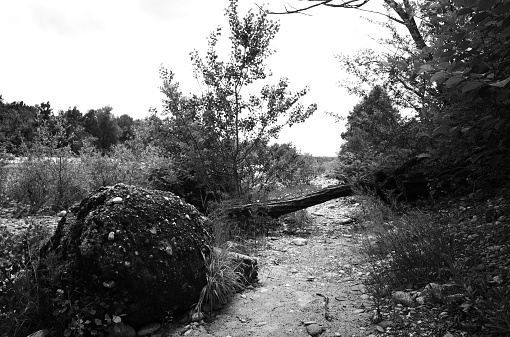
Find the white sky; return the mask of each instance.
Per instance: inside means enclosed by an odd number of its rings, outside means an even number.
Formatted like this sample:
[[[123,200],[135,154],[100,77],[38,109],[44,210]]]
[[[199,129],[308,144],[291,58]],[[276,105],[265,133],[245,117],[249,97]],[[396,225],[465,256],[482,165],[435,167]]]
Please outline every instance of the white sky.
[[[173,70],[184,94],[199,91],[193,76],[189,53],[196,48],[203,56],[207,46],[207,35],[221,24],[229,32],[224,12],[229,0],[17,0],[0,2],[0,94],[6,102],[21,101],[31,105],[49,101],[55,112],[75,106],[82,112],[110,105],[115,115],[128,114],[135,118],[146,117],[150,106],[162,111],[159,71],[160,64]],[[278,142],[292,141],[302,152],[320,156],[335,156],[341,143],[342,124],[337,123],[323,111],[330,111],[345,116],[360,99],[348,95],[337,83],[347,76],[340,69],[334,54],[345,53],[375,45],[370,37],[378,34],[378,27],[360,18],[363,13],[353,10],[326,8],[308,12],[313,16],[295,14],[270,17],[280,21],[280,30],[271,47],[277,52],[267,60],[274,76],[268,80],[275,84],[282,75],[289,78],[292,90],[298,90],[308,84],[311,92],[301,101],[306,105],[313,102],[318,103],[318,111],[306,123],[284,130]],[[240,0],[240,10],[265,2],[257,0]],[[283,8],[283,2],[276,0],[271,2],[270,9],[278,10]],[[293,1],[296,6],[307,2]]]

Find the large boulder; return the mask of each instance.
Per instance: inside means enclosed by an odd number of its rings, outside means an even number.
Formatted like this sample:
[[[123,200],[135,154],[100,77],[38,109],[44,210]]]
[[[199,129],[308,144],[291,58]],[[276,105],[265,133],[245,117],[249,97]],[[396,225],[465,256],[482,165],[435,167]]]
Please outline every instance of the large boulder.
[[[160,320],[168,311],[185,310],[198,301],[200,292],[206,283],[206,271],[203,258],[210,254],[209,245],[210,233],[204,218],[195,208],[169,192],[150,190],[121,184],[110,187],[104,187],[89,196],[71,210],[59,223],[54,235],[41,251],[42,262],[40,271],[52,280],[51,288],[61,293],[70,294],[73,300],[77,299],[81,306],[101,317],[107,314],[121,315],[123,322],[136,328],[147,323]],[[56,266],[61,269],[55,278]]]

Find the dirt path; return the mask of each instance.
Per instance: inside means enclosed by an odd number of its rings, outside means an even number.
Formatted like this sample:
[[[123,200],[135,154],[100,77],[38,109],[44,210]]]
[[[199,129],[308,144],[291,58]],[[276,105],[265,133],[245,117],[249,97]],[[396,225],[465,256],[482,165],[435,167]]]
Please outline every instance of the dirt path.
[[[361,282],[365,267],[358,252],[360,241],[358,235],[353,233],[351,225],[345,224],[355,205],[351,204],[345,199],[338,199],[307,209],[314,221],[312,234],[307,237],[307,245],[299,246],[292,243],[295,236],[269,237],[265,250],[260,253],[261,269],[259,286],[237,294],[236,298],[223,309],[215,313],[208,323],[187,326],[170,335],[229,337],[252,336],[305,336],[313,334],[307,326],[314,322],[318,325],[308,327],[323,329],[321,336],[375,336],[375,331],[369,322],[371,311],[370,300]]]

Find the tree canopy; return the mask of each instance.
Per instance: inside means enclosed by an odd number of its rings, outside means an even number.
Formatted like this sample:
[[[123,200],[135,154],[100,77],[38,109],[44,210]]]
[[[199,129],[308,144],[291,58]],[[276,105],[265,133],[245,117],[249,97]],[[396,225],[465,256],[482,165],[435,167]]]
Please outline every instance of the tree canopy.
[[[217,44],[223,33],[221,27],[211,33],[208,39],[209,48],[203,59],[196,50],[191,53],[195,76],[201,85],[202,93],[186,96],[181,93],[179,85],[173,81],[174,73],[167,69],[160,69],[163,82],[162,91],[165,95],[165,113],[169,118],[171,127],[179,153],[187,153],[179,159],[205,183],[211,184],[210,189],[231,193],[238,196],[246,192],[249,172],[253,172],[252,167],[257,164],[257,152],[268,144],[269,140],[277,137],[283,126],[302,122],[317,109],[314,104],[306,108],[298,103],[299,99],[307,93],[307,88],[295,92],[289,91],[289,80],[283,77],[274,84],[267,84],[269,78],[265,60],[274,52],[270,48],[270,43],[278,31],[279,27],[278,23],[269,19],[266,11],[249,11],[243,17],[238,14],[237,1],[232,0],[225,13],[228,19],[229,27],[230,55],[228,60],[222,60],[217,51]],[[254,92],[252,84],[265,81],[257,96]]]

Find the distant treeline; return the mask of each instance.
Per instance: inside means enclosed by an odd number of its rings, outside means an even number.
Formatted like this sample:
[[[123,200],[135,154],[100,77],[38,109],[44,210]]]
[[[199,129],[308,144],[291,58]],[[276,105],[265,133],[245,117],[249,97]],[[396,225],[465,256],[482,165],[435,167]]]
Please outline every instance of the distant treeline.
[[[69,146],[76,153],[88,142],[104,152],[108,151],[114,145],[125,142],[133,138],[135,125],[140,124],[141,120],[136,120],[126,114],[117,117],[112,114],[112,108],[108,106],[97,109],[91,109],[83,114],[76,106],[65,110],[54,111],[49,102],[33,105],[27,105],[23,101],[6,102],[0,94],[0,150],[18,156],[23,146],[28,147],[36,140],[40,127],[44,126],[51,134],[62,139],[62,146]]]

